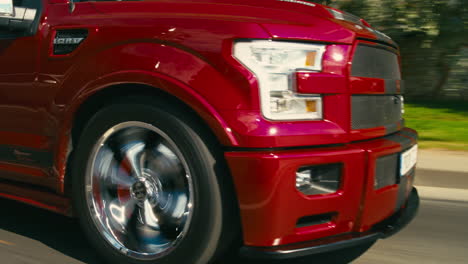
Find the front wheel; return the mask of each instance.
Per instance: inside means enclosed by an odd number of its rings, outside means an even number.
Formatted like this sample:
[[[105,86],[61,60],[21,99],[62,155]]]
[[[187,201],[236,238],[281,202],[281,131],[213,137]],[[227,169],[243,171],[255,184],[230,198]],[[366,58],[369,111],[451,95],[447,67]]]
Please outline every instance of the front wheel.
[[[176,113],[177,109],[170,111],[171,107],[157,107],[139,101],[131,103],[117,103],[99,111],[88,123],[79,140],[74,156],[72,171],[74,207],[80,219],[80,223],[90,241],[104,259],[111,263],[168,263],[185,263],[204,264],[209,262],[218,254],[222,244],[231,242],[226,240],[227,227],[233,225],[231,217],[225,217],[234,209],[224,193],[231,193],[220,184],[220,177],[226,177],[222,162],[215,154],[212,146],[206,143],[206,137],[197,126]]]

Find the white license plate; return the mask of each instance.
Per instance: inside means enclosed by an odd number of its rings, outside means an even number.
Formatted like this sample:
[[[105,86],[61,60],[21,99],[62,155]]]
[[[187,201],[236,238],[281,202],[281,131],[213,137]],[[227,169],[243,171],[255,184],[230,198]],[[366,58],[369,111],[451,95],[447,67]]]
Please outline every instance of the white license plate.
[[[405,176],[415,165],[417,161],[418,146],[416,145],[414,146],[408,150],[402,153],[400,157],[400,176]]]

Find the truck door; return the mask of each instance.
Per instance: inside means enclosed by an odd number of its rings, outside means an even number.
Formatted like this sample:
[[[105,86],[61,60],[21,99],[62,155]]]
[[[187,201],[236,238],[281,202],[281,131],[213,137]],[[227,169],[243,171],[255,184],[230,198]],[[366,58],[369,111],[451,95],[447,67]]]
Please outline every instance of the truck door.
[[[40,175],[30,168],[43,168],[51,161],[47,154],[50,147],[44,129],[44,124],[47,110],[44,103],[47,93],[37,89],[37,79],[39,51],[41,42],[40,29],[40,23],[46,0],[13,0],[14,16],[0,14],[0,178],[6,178],[10,180],[19,180],[29,182],[28,175],[35,174]],[[11,0],[4,0],[1,2],[11,4]],[[41,182],[42,180],[40,176],[36,181]]]

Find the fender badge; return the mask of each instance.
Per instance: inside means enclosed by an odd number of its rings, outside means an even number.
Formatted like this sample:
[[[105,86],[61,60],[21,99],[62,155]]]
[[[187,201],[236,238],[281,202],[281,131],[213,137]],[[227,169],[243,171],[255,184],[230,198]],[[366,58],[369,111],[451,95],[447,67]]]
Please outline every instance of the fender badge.
[[[54,39],[54,44],[57,45],[76,45],[81,43],[81,42],[85,39],[81,37],[79,38],[72,38],[66,37],[68,38],[62,38],[58,37]]]

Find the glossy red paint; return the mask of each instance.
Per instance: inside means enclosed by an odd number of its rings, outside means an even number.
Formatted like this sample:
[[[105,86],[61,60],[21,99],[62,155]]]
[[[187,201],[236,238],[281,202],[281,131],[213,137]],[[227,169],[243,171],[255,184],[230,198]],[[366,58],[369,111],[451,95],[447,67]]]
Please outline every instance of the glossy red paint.
[[[386,87],[385,80],[383,79],[372,78],[360,77],[350,77],[350,89],[351,93],[356,94],[385,94]],[[397,93],[401,93],[401,80],[396,80],[397,82]]]
[[[0,183],[0,197],[14,200],[48,210],[61,214],[72,216],[72,212],[69,199],[58,195],[52,194],[49,192],[42,190],[33,189],[22,186],[14,185],[12,184]]]
[[[348,45],[329,45],[324,55],[322,69],[321,73],[301,72],[296,73],[297,90],[299,93],[314,94],[344,94],[348,93],[348,64],[351,54],[352,46]]]
[[[22,133],[6,131],[0,131],[0,145],[9,145],[22,146],[40,149],[46,149],[49,143],[46,137],[35,134],[27,133]]]
[[[371,141],[349,144],[339,147],[331,147],[297,150],[250,152],[229,152],[225,154],[231,169],[238,195],[241,212],[244,235],[244,244],[252,246],[274,246],[312,240],[328,236],[352,232],[364,232],[369,230],[371,226],[385,219],[395,213],[395,208],[398,192],[398,185],[393,185],[374,191],[375,162],[378,157],[401,152],[401,144],[384,138],[379,138]],[[305,196],[296,190],[295,183],[296,172],[301,166],[341,163],[345,166],[342,173],[342,185],[337,193],[328,195]],[[306,216],[323,214],[325,213],[336,213],[336,217],[329,223],[306,227],[296,228],[296,224],[299,219]],[[415,131],[405,129],[404,131],[412,134],[412,144],[417,144],[414,140]],[[401,137],[407,137],[402,134],[397,134]]]
[[[379,190],[374,190],[373,185],[373,181],[367,181],[366,191],[367,191],[363,200],[363,210],[361,218],[359,232],[367,231],[371,226],[384,219],[390,216],[394,213],[395,199],[396,201],[398,185],[394,185],[383,188]],[[361,143],[361,147],[367,149],[368,158],[367,175],[373,176],[375,172],[375,166],[377,158],[399,152],[403,150],[399,144],[385,139],[378,139],[372,141]],[[412,144],[416,144],[414,138],[405,136],[404,134],[399,133],[398,135],[411,139]],[[414,133],[416,132],[410,129],[405,128],[403,131]],[[408,189],[407,189],[407,196],[409,191]]]
[[[355,231],[363,231],[390,214],[396,198],[395,185],[375,193],[371,187],[373,168],[371,164],[379,155],[401,151],[400,145],[380,138],[386,134],[384,127],[361,130],[350,130],[350,95],[360,93],[373,94],[385,91],[384,80],[350,77],[352,56],[356,46],[363,39],[378,40],[374,33],[350,22],[334,19],[322,5],[311,6],[285,1],[239,0],[77,2],[71,14],[68,0],[41,0],[43,7],[36,35],[0,40],[0,145],[9,145],[0,155],[0,179],[9,181],[0,185],[0,196],[21,201],[61,213],[71,213],[65,185],[69,154],[73,151],[71,132],[81,107],[98,93],[122,85],[144,85],[148,90],[162,91],[175,97],[195,111],[213,132],[222,146],[232,150],[225,154],[237,189],[246,245],[257,246],[271,246],[309,240]],[[243,39],[263,39],[327,44],[322,73],[297,72],[297,93],[323,94],[324,119],[319,121],[273,121],[265,119],[260,110],[257,78],[232,56],[234,42]],[[295,172],[299,166],[343,162],[343,186],[337,194],[307,197],[295,190]],[[77,49],[67,55],[54,55],[53,44],[58,31],[84,28],[89,34]],[[311,227],[295,228],[296,221],[303,216],[324,213],[338,213],[332,222]],[[51,158],[37,159],[47,153]],[[352,143],[359,140],[371,140],[363,143]]]
[[[385,92],[385,81],[382,79],[371,78],[361,77],[350,77],[350,89],[351,93],[356,94],[384,94]]]
[[[231,169],[237,190],[242,219],[244,236],[244,244],[252,246],[274,246],[316,239],[337,234],[349,232],[353,230],[360,204],[360,195],[363,190],[365,164],[361,162],[364,158],[364,151],[354,147],[345,146],[330,148],[284,151],[250,152],[230,152],[225,154]],[[301,166],[331,163],[340,163],[344,164],[342,188],[335,194],[306,197],[296,190],[295,183],[296,172]],[[339,213],[333,222],[306,228],[295,228],[297,222],[301,217],[325,213]]]

